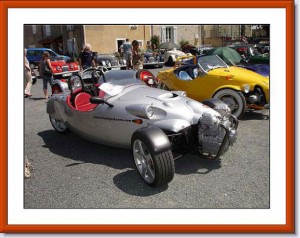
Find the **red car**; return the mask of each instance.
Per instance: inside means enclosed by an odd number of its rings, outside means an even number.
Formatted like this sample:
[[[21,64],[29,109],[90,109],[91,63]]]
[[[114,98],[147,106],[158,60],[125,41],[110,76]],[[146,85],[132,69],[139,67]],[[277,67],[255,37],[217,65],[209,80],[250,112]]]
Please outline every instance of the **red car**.
[[[54,79],[61,79],[66,78],[79,71],[79,67],[77,62],[67,62],[63,60],[54,60],[56,61],[51,61],[51,63],[53,74]]]

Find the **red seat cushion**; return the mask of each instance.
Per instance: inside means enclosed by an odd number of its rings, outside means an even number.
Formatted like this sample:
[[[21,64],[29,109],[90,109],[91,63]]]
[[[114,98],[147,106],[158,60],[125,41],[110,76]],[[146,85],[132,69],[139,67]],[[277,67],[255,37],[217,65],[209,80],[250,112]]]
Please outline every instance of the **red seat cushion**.
[[[83,92],[82,92],[77,95],[76,95],[74,103],[75,104],[75,108],[80,111],[90,111],[94,109],[97,105],[98,104],[92,104],[90,101],[91,95],[87,93]]]

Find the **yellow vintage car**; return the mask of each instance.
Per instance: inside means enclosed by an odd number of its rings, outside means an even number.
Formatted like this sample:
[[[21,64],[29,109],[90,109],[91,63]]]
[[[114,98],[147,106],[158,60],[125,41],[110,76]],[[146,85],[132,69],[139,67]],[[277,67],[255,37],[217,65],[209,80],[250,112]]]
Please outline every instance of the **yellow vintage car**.
[[[185,91],[188,97],[192,98],[198,101],[202,101],[211,98],[218,98],[225,102],[231,110],[232,114],[239,118],[243,115],[246,110],[251,109],[255,109],[257,110],[269,107],[269,79],[249,70],[235,66],[229,67],[218,55],[208,55],[206,56],[194,57],[192,61],[187,59],[189,57],[183,57],[178,60],[173,68],[164,71],[160,71],[157,76],[159,83],[159,88],[175,91]]]

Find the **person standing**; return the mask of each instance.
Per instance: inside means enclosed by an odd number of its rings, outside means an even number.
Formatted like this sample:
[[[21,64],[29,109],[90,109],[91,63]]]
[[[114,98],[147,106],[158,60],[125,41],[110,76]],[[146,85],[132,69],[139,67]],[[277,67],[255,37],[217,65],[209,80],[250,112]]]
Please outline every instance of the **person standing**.
[[[31,92],[32,82],[32,78],[30,65],[28,60],[26,56],[27,55],[27,51],[25,48],[24,55],[24,70],[25,86],[25,97],[30,97],[32,96]]]
[[[132,67],[132,46],[128,38],[127,38],[125,42],[123,43],[121,47],[121,51],[123,51],[124,57],[126,61],[126,67],[127,69],[131,69]]]
[[[91,67],[95,67],[96,63],[95,65],[94,55],[92,51],[91,50],[91,46],[90,44],[86,44],[85,46],[84,44],[83,51],[80,53],[79,58],[79,63],[81,70],[83,70]]]
[[[39,70],[40,76],[43,80],[43,90],[45,98],[46,100],[48,97],[48,90],[47,88],[48,82],[52,88],[52,80],[53,74],[51,65],[50,56],[49,52],[45,51],[44,51],[42,55],[42,58],[39,64]]]
[[[136,40],[135,39],[132,43],[132,59],[133,69],[136,70],[143,69],[144,54],[140,46],[138,41]]]

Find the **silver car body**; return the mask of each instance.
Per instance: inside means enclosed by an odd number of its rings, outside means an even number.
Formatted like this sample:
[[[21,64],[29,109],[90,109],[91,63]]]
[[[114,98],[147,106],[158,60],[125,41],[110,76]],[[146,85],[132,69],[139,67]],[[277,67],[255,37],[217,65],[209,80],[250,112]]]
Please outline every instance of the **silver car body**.
[[[50,116],[50,120],[55,129],[59,131],[52,121],[62,123],[65,127],[78,134],[83,138],[98,143],[115,147],[133,149],[134,158],[141,176],[148,184],[155,186],[170,182],[174,174],[174,164],[173,157],[167,151],[174,151],[182,147],[186,147],[180,153],[184,154],[193,148],[193,150],[205,156],[217,158],[224,154],[237,139],[237,131],[238,121],[231,115],[230,110],[224,103],[219,104],[217,110],[187,97],[183,91],[167,91],[156,88],[151,88],[135,77],[136,71],[127,71],[115,70],[105,72],[99,79],[97,84],[83,88],[85,92],[67,87],[66,83],[61,82],[62,92],[52,95],[47,104],[47,112]],[[78,96],[89,91],[93,92],[97,91],[97,95],[90,98],[89,105],[82,110],[76,104]],[[169,164],[166,168],[162,164],[156,162],[157,158]],[[169,176],[166,178],[160,174],[165,172]],[[144,149],[144,144],[152,148]]]

